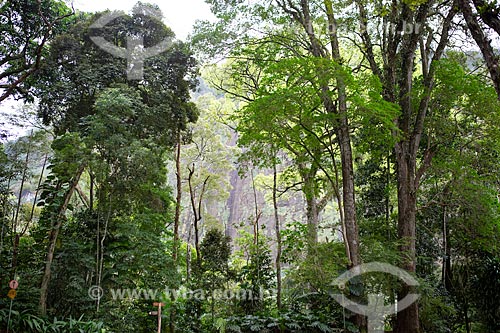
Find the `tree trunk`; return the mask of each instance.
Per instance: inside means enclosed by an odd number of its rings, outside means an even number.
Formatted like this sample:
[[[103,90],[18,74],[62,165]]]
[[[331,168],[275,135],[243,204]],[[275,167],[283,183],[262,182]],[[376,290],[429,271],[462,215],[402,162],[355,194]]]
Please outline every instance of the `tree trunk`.
[[[414,57],[418,41],[411,46],[411,41],[407,41],[405,45],[408,47],[403,50],[402,61],[402,72],[399,84],[400,88],[399,103],[402,111],[402,115],[398,121],[398,125],[405,137],[395,144],[398,208],[398,238],[403,242],[399,248],[402,258],[402,268],[411,273],[416,273],[416,190],[415,183],[416,153],[415,142],[407,137],[412,135],[410,133],[410,120],[413,112],[410,97],[412,89],[412,81]],[[419,333],[418,304],[414,303],[397,314],[397,320],[395,333]],[[398,299],[403,299],[410,290],[406,285],[398,291]]]
[[[190,193],[190,197],[194,218],[194,223],[195,249],[197,257],[197,263],[200,267],[201,265],[201,261],[199,243],[199,233],[198,218],[198,214],[196,205],[195,200],[195,193],[192,184],[192,177],[194,173],[194,166],[193,164],[193,168],[189,170],[188,182]]]
[[[198,267],[201,267],[201,254],[199,240],[199,223],[202,219],[201,214],[201,207],[204,193],[210,176],[207,176],[204,181],[201,188],[200,193],[198,200],[198,205],[196,205],[196,194],[194,189],[192,185],[192,178],[194,174],[195,167],[193,163],[192,168],[188,168],[189,172],[188,178],[188,182],[190,193],[190,198],[194,217],[195,247],[196,252],[197,256],[197,263]]]
[[[273,202],[275,223],[276,239],[277,243],[276,266],[277,289],[276,302],[278,310],[281,310],[281,287],[282,283],[281,276],[281,257],[282,247],[280,231],[280,223],[278,210],[277,199],[277,176],[276,161],[273,164]]]
[[[255,218],[253,225],[253,229],[254,245],[258,245],[259,239],[259,223],[260,215],[258,207],[257,194],[254,175],[253,171],[253,167],[251,170],[250,169],[251,173],[252,186],[254,202]]]
[[[180,163],[181,153],[181,140],[180,133],[178,133],[177,142],[176,167],[176,184],[177,188],[175,212],[174,221],[174,245],[173,254],[174,264],[177,264],[178,250],[179,244],[179,227],[181,207],[182,195],[182,190],[181,167]]]
[[[493,48],[491,45],[491,40],[486,36],[484,31],[479,23],[472,10],[469,0],[459,0],[459,5],[471,34],[479,48],[480,49],[487,66],[499,99],[500,99],[500,76],[499,57],[495,53]],[[490,24],[496,24],[500,27],[500,24],[497,19]]]
[[[326,111],[338,120],[332,125],[335,129],[341,153],[343,196],[343,202],[346,242],[348,248],[351,266],[355,266],[360,263],[359,250],[359,240],[355,204],[354,173],[349,123],[347,112],[347,104],[346,85],[341,75],[335,77],[336,86],[332,88],[330,84],[332,78],[327,75],[322,68],[318,67],[317,74],[320,79],[319,96]],[[315,33],[308,0],[300,0],[300,7],[291,4],[291,2],[278,0],[278,5],[296,21],[302,26],[309,39],[309,45],[312,56],[332,61],[339,65],[342,64],[339,42],[337,32],[337,24],[334,14],[332,0],[323,0],[324,7],[327,17],[330,35],[329,37],[332,51],[331,56],[326,48],[318,39]],[[334,103],[332,92],[337,95],[337,99]]]
[[[491,1],[492,2],[487,3],[483,0],[473,0],[474,5],[483,22],[489,26],[492,29],[500,36],[500,4],[495,4]]]
[[[337,139],[339,144],[341,156],[342,174],[343,207],[344,211],[344,221],[346,228],[345,232],[350,253],[350,261],[352,266],[358,266],[361,262],[359,252],[359,233],[356,214],[355,199],[354,172],[349,121],[347,113],[348,109],[347,102],[346,85],[341,75],[337,75],[336,80],[337,88],[338,110],[335,110],[335,106],[329,98],[324,93],[323,104],[328,112],[335,114],[340,118],[337,125]],[[331,0],[324,0],[324,4],[330,29],[330,42],[332,50],[332,58],[338,65],[342,65],[342,61],[337,31],[337,22],[334,15],[333,6]]]
[[[191,243],[190,245],[191,239],[192,229],[192,225],[190,222],[188,229],[186,245],[186,282],[188,283],[190,282],[191,274]]]
[[[2,225],[0,236],[0,256],[3,251],[4,237],[5,230],[5,226],[8,222],[6,215],[7,215],[8,198],[9,194],[8,190],[10,189],[10,185],[12,180],[12,176],[11,171],[12,173],[12,167],[9,171],[9,176],[6,187],[7,191],[4,198],[3,197],[2,210],[2,215],[0,216]]]
[[[108,210],[104,226],[104,229],[102,237],[100,241],[100,256],[98,264],[99,264],[98,270],[97,273],[97,284],[98,288],[102,288],[101,287],[103,272],[104,249],[104,244],[108,231],[109,220],[111,216],[111,206],[112,202],[111,197],[111,193],[109,196]],[[99,312],[100,306],[100,302],[101,298],[99,297],[98,296],[97,301],[96,311]],[[75,187],[78,188],[78,186]]]
[[[345,124],[339,131],[339,137],[341,153],[343,194],[344,221],[346,228],[346,235],[349,247],[351,264],[353,267],[358,265],[361,263],[359,253],[359,234],[356,215],[354,180],[354,176],[352,152],[349,134],[349,130],[347,124],[347,119],[345,119]],[[346,118],[344,114],[343,118]]]
[[[25,226],[20,235],[20,237],[24,236],[28,229],[33,219],[36,205],[41,187],[42,181],[43,181],[43,177],[48,159],[48,155],[46,154],[42,165],[42,169],[38,180],[37,187],[35,191],[35,195],[33,200],[33,204],[30,212],[30,216]]]
[[[48,288],[51,276],[51,267],[54,255],[57,240],[60,229],[65,218],[65,214],[71,198],[79,181],[81,175],[85,167],[82,164],[77,171],[65,195],[63,203],[60,208],[58,213],[56,216],[56,221],[51,231],[49,239],[49,245],[48,247],[46,261],[40,289],[40,298],[39,302],[40,312],[42,315],[46,315],[47,305]]]
[[[303,192],[305,197],[306,203],[306,216],[308,233],[307,235],[307,239],[309,247],[312,248],[318,241],[318,225],[319,221],[317,203],[315,192],[316,185],[314,176],[316,173],[316,171],[311,169],[307,170],[308,169],[301,171],[304,184],[303,187]]]
[[[466,298],[464,301],[464,318],[465,322],[466,330],[467,333],[472,333],[471,328],[471,324],[468,312],[469,308],[468,305],[468,301]]]
[[[94,199],[94,178],[95,178],[90,169],[89,172],[89,177],[90,183],[89,198],[90,196],[89,203],[89,207],[91,213],[93,211]]]
[[[178,262],[179,241],[179,229],[181,208],[182,194],[181,164],[181,137],[180,130],[177,134],[177,141],[176,164],[176,201],[174,221],[174,231],[173,255],[174,266],[176,270]],[[172,294],[171,298],[171,302],[172,306],[170,310],[169,327],[170,333],[175,333],[176,328],[175,325],[175,318],[176,314],[175,307],[175,298]]]
[[[342,180],[343,212],[346,242],[348,246],[350,268],[361,264],[359,249],[359,231],[357,222],[355,194],[354,171],[347,102],[346,83],[340,73],[335,79],[337,87],[337,107],[326,94],[326,87],[324,87],[323,100],[324,107],[328,112],[336,115],[339,119],[336,125],[336,133],[338,142],[340,149]],[[333,5],[331,0],[324,0],[324,4],[329,26],[330,40],[332,58],[340,67],[343,62],[340,51],[340,46],[337,31],[337,21],[334,14]],[[356,326],[362,331],[366,328],[366,322],[363,316],[356,314],[353,321]]]
[[[12,233],[15,234],[17,233],[17,227],[22,196],[22,193],[24,189],[24,185],[26,180],[26,176],[28,167],[30,151],[31,146],[29,144],[26,154],[21,181],[18,198],[16,207],[15,216],[12,223]],[[33,131],[31,131],[31,135],[30,138],[33,134]]]
[[[398,100],[401,111],[401,115],[395,122],[400,130],[402,138],[396,144],[394,149],[396,162],[398,209],[398,237],[402,242],[399,248],[402,258],[402,268],[413,274],[416,272],[416,215],[417,193],[421,177],[430,165],[434,151],[428,147],[425,151],[423,161],[417,171],[417,157],[424,128],[424,124],[434,82],[434,74],[436,63],[442,56],[449,37],[449,30],[456,11],[451,7],[449,12],[444,20],[440,39],[433,56],[428,70],[424,70],[424,83],[425,91],[416,109],[412,100],[415,57],[416,53],[422,39],[423,28],[401,37],[398,52],[398,42],[393,44],[392,54],[398,54],[400,70],[398,80],[399,91]],[[420,333],[418,304],[415,302],[405,309],[398,312],[395,333]],[[430,9],[431,2],[426,2],[415,11],[404,5],[399,19],[405,20],[417,26],[424,26]],[[398,293],[398,299],[404,298],[408,293],[415,292],[413,288],[405,285]],[[394,89],[389,95],[395,96],[396,92]],[[425,49],[422,58],[428,55]]]
[[[450,237],[448,223],[448,214],[447,207],[445,204],[443,207],[443,217],[442,215],[443,223],[442,227],[443,237],[443,250],[444,254],[443,257],[442,278],[442,282],[445,287],[446,291],[451,291],[452,285],[451,257],[451,246],[449,241]],[[449,195],[445,188],[445,199]]]
[[[396,144],[397,173],[398,187],[398,238],[404,242],[399,248],[403,259],[402,268],[411,273],[416,273],[416,190],[414,186],[414,163],[408,159],[407,147],[409,142],[401,142]],[[394,333],[419,333],[419,328],[418,305],[416,302],[405,309],[397,313],[397,324]],[[413,292],[408,286],[404,286],[398,293],[398,299],[404,298],[408,293]]]
[[[18,251],[19,247],[20,235],[16,233],[14,237],[13,246],[12,262],[11,279],[15,279],[15,275],[17,268]]]

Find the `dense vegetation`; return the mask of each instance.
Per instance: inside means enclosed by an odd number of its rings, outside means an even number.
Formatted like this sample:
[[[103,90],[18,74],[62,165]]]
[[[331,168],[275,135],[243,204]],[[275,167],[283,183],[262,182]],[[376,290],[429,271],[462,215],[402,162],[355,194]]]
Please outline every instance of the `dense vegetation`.
[[[208,0],[217,21],[199,21],[188,43],[175,40],[175,33],[162,22],[158,6],[138,2],[131,13],[121,13],[102,28],[93,24],[113,12],[77,13],[60,0],[6,0],[0,3],[0,102],[2,107],[14,99],[22,101],[16,114],[2,115],[0,162],[0,332],[151,332],[157,330],[154,302],[162,302],[162,332],[365,332],[370,329],[366,317],[348,310],[334,300],[334,293],[366,305],[376,297],[391,305],[411,292],[421,295],[418,301],[386,318],[377,331],[405,333],[432,332],[500,332],[500,73],[499,69],[500,7],[495,0],[357,0],[350,2],[327,0],[224,1]],[[100,36],[122,48],[130,44],[130,36],[140,36],[146,49],[170,39],[167,49],[145,59],[142,79],[128,77],[131,56],[118,58],[95,44],[94,36]],[[411,287],[389,274],[374,272],[350,279],[347,286],[333,284],[336,278],[348,270],[373,261],[400,267],[419,283]],[[14,293],[9,286],[11,279],[20,282]]]

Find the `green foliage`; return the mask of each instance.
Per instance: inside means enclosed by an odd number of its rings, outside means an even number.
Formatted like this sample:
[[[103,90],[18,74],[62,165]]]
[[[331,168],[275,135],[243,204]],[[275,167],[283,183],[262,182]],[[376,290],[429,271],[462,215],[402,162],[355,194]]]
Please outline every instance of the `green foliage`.
[[[230,277],[229,266],[229,259],[231,252],[230,237],[223,234],[220,230],[214,229],[209,229],[200,245],[201,259],[201,265],[200,269],[201,275],[201,280],[198,285],[211,291],[223,287]]]
[[[210,229],[205,235],[200,245],[201,261],[194,259],[192,263],[193,271],[193,279],[188,285],[195,294],[199,290],[206,296],[202,299],[195,297],[190,297],[182,310],[185,317],[181,322],[188,332],[208,331],[212,331],[214,326],[217,324],[216,317],[218,317],[220,312],[224,310],[224,300],[216,299],[217,291],[223,290],[227,290],[228,284],[232,277],[232,273],[229,267],[229,261],[231,252],[230,238],[218,229]],[[191,318],[186,321],[186,318]]]
[[[281,230],[283,246],[282,259],[283,263],[294,263],[303,258],[303,254],[306,247],[306,243],[305,238],[307,234],[307,225],[300,222],[294,222],[289,224],[282,230]]]
[[[339,232],[311,243],[313,223],[291,222],[282,231],[282,281],[281,308],[276,307],[273,233],[264,227],[255,234],[243,232],[234,241],[236,251],[232,253],[231,240],[221,229],[227,214],[225,207],[235,180],[227,177],[237,167],[259,173],[253,177],[258,193],[269,189],[269,168],[279,166],[278,188],[300,189],[306,202],[280,200],[278,219],[292,221],[286,210],[304,211],[308,222],[315,203],[319,211],[312,217],[328,219],[319,212],[334,198],[342,198],[342,174],[339,163],[339,81],[345,82],[347,113],[354,160],[361,258],[363,262],[381,261],[395,265],[402,264],[401,245],[396,228],[397,186],[394,143],[420,133],[399,132],[404,113],[387,95],[395,92],[365,63],[369,50],[352,50],[350,40],[358,19],[346,2],[333,2],[343,42],[339,61],[313,56],[311,38],[289,18],[305,10],[285,2],[208,0],[219,22],[200,22],[192,42],[208,54],[229,55],[228,60],[208,75],[208,80],[227,95],[200,95],[194,105],[190,91],[196,87],[198,72],[192,52],[186,44],[177,41],[163,53],[146,61],[143,81],[129,81],[126,75],[127,59],[118,59],[96,46],[89,37],[99,34],[123,47],[127,34],[144,35],[145,48],[175,34],[161,22],[144,14],[158,6],[138,3],[133,14],[124,15],[98,31],[89,27],[99,17],[108,13],[79,13],[54,25],[50,48],[42,48],[42,69],[28,80],[16,94],[37,96],[39,116],[56,131],[51,144],[49,174],[43,182],[34,218],[16,248],[13,243],[20,231],[11,224],[18,208],[25,224],[32,202],[18,204],[15,195],[28,149],[35,148],[37,160],[43,149],[33,140],[21,139],[0,149],[1,294],[6,294],[7,282],[14,273],[22,285],[14,303],[12,332],[145,332],[155,330],[150,299],[114,299],[110,289],[142,290],[168,288],[198,291],[206,297],[157,297],[165,303],[164,321],[174,317],[178,332],[357,332],[347,312],[331,298],[333,279],[347,269],[346,249]],[[420,284],[420,326],[424,332],[494,332],[500,330],[500,255],[500,219],[498,158],[500,154],[500,105],[491,86],[470,68],[470,56],[447,51],[445,59],[433,63],[434,87],[429,92],[425,75],[414,70],[411,96],[412,110],[417,110],[423,97],[431,93],[420,144],[415,150],[416,172],[428,168],[420,180],[417,197],[417,272]],[[14,70],[2,83],[11,83],[25,62],[30,62],[46,27],[41,13],[50,19],[69,10],[59,1],[5,1],[0,6],[0,27],[6,38],[0,42],[2,72]],[[183,243],[178,267],[172,259],[174,202],[168,182],[173,148],[180,141],[183,145],[181,153],[181,176],[185,178],[187,166],[196,170],[191,180],[197,196],[206,180],[206,188],[200,207],[201,256],[190,261],[184,256],[189,244]],[[350,298],[364,302],[368,293],[384,294],[392,303],[402,282],[385,274],[374,273],[349,281]],[[47,317],[36,316],[41,270],[45,265],[48,245],[57,222],[61,222],[51,269]],[[310,10],[319,45],[330,44],[322,3],[310,1]],[[397,18],[386,4],[368,1],[369,20],[381,16],[389,26]],[[428,2],[424,0],[395,1],[394,13],[413,15]],[[257,193],[263,220],[269,220],[269,197]],[[0,297],[0,331],[5,328],[9,301]],[[227,300],[216,298],[214,291],[244,292],[245,297]],[[98,303],[89,298],[88,289],[93,285],[101,286],[105,293]],[[65,208],[69,187],[83,169],[77,189]],[[30,191],[37,170],[27,170]],[[20,58],[3,60],[21,50],[23,45],[26,49]],[[184,195],[183,210],[188,210],[190,197]],[[375,44],[374,62],[381,57]],[[333,101],[332,108],[325,107],[325,99]],[[16,270],[11,260],[17,250]],[[409,41],[402,35],[401,49]],[[427,160],[429,150],[433,153],[431,165]],[[189,225],[180,233],[190,232]]]
[[[474,251],[468,253],[468,257],[463,260],[459,261],[454,265],[452,273],[452,284],[453,288],[451,293],[457,303],[458,312],[460,316],[468,318],[469,324],[475,322],[481,325],[475,331],[482,332],[494,332],[500,329],[499,295],[498,292],[500,278],[499,261],[498,255],[482,251]]]
[[[420,322],[424,332],[440,332],[444,333],[457,331],[452,325],[457,322],[457,311],[452,298],[442,285],[433,285],[427,280],[420,280],[419,292],[423,295],[419,301],[420,311]]]
[[[189,175],[189,169],[195,169],[190,181],[194,192],[199,194],[204,186],[203,201],[205,207],[211,207],[207,209],[202,208],[202,213],[205,230],[222,227],[220,222],[224,219],[223,212],[225,205],[230,195],[231,185],[227,175],[232,172],[239,149],[233,145],[233,132],[222,122],[226,112],[230,113],[234,104],[229,100],[217,99],[207,93],[196,98],[196,105],[202,111],[196,123],[190,125],[182,139],[183,145],[181,151],[181,175]],[[191,207],[190,196],[186,194],[183,198],[182,207]],[[190,193],[188,182],[183,182],[182,189],[184,193]],[[175,168],[172,164],[170,175],[171,179],[175,178]]]
[[[146,115],[155,114],[154,121],[138,112],[133,120],[141,122],[145,134],[153,137],[164,145],[172,144],[175,140],[175,131],[165,131],[166,128],[178,128],[185,129],[187,122],[196,121],[197,111],[193,104],[189,102],[189,90],[196,86],[196,63],[186,45],[176,41],[173,46],[161,54],[149,59],[145,63],[144,78],[141,82],[127,81],[126,72],[126,59],[116,58],[93,43],[90,38],[96,33],[88,27],[103,13],[98,13],[93,16],[81,14],[77,22],[65,33],[58,36],[51,46],[50,53],[46,64],[37,75],[37,84],[36,95],[40,98],[39,113],[45,123],[53,125],[59,135],[67,130],[78,130],[82,118],[95,114],[94,105],[101,89],[117,84],[126,84],[136,91],[135,99],[139,95],[142,102],[150,108]],[[125,32],[143,34],[145,47],[152,46],[165,39],[173,37],[172,31],[162,23],[147,16],[143,17],[140,13],[142,4],[133,16],[124,15],[102,29],[100,36],[116,41],[117,45],[126,45]],[[135,133],[141,128],[136,126]]]
[[[277,316],[260,316],[252,315],[229,317],[225,326],[227,333],[246,333],[255,332],[280,333],[284,332],[289,333],[295,333],[304,332],[308,333],[319,332],[327,333],[342,332],[340,323],[329,320],[322,316],[313,313],[309,311],[305,311],[302,313],[290,311],[281,313]]]
[[[15,333],[49,333],[47,332],[56,333],[70,332],[87,333],[105,333],[104,325],[102,322],[92,321],[84,321],[82,316],[78,319],[69,318],[65,320],[59,320],[55,317],[52,321],[45,318],[34,315],[28,311],[12,311],[9,331]],[[0,312],[0,328],[7,328],[9,313],[9,309],[2,309]]]
[[[418,7],[419,6],[424,4],[428,2],[430,0],[403,0],[403,3],[409,6],[412,10],[416,10]]]
[[[71,10],[64,1],[54,0],[45,0],[41,1],[31,0],[7,0],[0,3],[0,30],[3,38],[0,42],[0,62],[2,67],[0,76],[2,80],[2,92],[0,96],[2,101],[9,96],[19,96],[33,100],[29,90],[30,85],[27,81],[46,59],[48,45],[57,34],[65,30],[71,18]]]
[[[196,64],[187,46],[177,41],[168,51],[148,60],[145,66],[144,80],[140,82],[126,81],[126,61],[114,58],[96,46],[89,38],[94,32],[88,27],[102,12],[94,15],[80,14],[63,33],[59,34],[52,44],[45,63],[34,83],[39,101],[39,116],[54,127],[57,136],[52,145],[50,172],[43,184],[39,204],[43,209],[40,220],[31,228],[29,240],[33,242],[29,247],[22,247],[23,252],[30,249],[35,256],[20,255],[18,273],[21,278],[32,272],[32,278],[26,278],[26,284],[39,286],[39,272],[29,266],[41,267],[44,262],[48,236],[57,221],[63,221],[56,244],[48,300],[48,315],[53,316],[79,316],[83,313],[89,317],[102,319],[115,331],[132,331],[153,326],[146,312],[150,305],[144,300],[116,300],[108,293],[101,299],[98,312],[96,305],[88,296],[88,287],[99,284],[105,291],[114,288],[150,288],[180,284],[180,277],[171,259],[172,235],[168,228],[172,216],[173,204],[166,178],[165,158],[177,139],[177,132],[187,130],[187,123],[197,120],[198,111],[190,99],[189,91],[196,86]],[[141,14],[144,5],[138,4],[134,16],[126,15],[106,26],[103,32],[108,39],[124,44],[124,31],[132,33],[144,32],[146,48],[174,34],[162,23]],[[64,204],[72,179],[84,169],[79,186],[66,210]],[[34,300],[23,303],[22,307],[35,308],[36,293],[28,293]],[[122,322],[123,314],[127,312],[130,322]],[[91,195],[85,199],[85,192]]]
[[[273,292],[273,287],[275,287],[275,274],[273,270],[273,265],[271,257],[271,252],[268,246],[268,242],[263,235],[259,235],[258,243],[255,242],[248,244],[246,262],[241,268],[238,273],[236,280],[240,289],[246,291],[246,294],[251,296],[240,300],[237,304],[241,311],[246,314],[265,313],[269,309],[271,301],[266,296]]]

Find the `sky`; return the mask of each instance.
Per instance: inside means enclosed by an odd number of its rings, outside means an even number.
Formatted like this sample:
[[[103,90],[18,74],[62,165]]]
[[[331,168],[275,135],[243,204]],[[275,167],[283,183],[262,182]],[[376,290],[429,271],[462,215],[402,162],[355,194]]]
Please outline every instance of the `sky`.
[[[164,15],[164,23],[174,31],[178,39],[185,40],[188,35],[192,30],[193,25],[197,19],[212,19],[213,15],[211,14],[209,5],[202,0],[142,0],[142,2],[158,4]],[[83,11],[94,12],[108,9],[115,10],[122,10],[129,13],[138,0],[73,0],[74,8]]]

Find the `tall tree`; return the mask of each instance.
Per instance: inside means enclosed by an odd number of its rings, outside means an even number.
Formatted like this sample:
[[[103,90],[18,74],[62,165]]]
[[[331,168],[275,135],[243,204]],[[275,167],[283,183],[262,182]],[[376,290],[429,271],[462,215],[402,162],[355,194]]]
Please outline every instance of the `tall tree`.
[[[393,132],[397,140],[394,148],[398,197],[398,236],[405,243],[400,247],[404,260],[403,267],[410,272],[416,272],[416,224],[415,220],[417,200],[417,194],[422,176],[429,167],[437,146],[430,141],[423,147],[421,143],[425,128],[425,122],[429,109],[429,102],[435,82],[435,72],[438,62],[444,54],[457,10],[456,3],[406,2],[394,3],[389,12],[375,23],[368,20],[369,14],[368,6],[361,1],[357,1],[359,26],[362,31],[362,52],[373,74],[378,76],[384,88],[383,96],[387,101],[397,103],[401,110],[401,115],[394,120],[399,130]],[[397,314],[396,332],[406,332],[415,333],[419,332],[418,305],[415,303]],[[416,56],[420,50],[423,83],[421,92],[417,93],[414,88],[416,84],[415,68]],[[370,35],[367,30],[372,24],[379,24],[385,32],[381,35]],[[448,11],[442,18],[435,17],[435,7],[445,5]],[[434,29],[428,31],[423,28],[430,22],[435,20]],[[409,288],[403,288],[400,293],[400,298],[408,294]],[[384,8],[380,2],[375,10]],[[382,64],[379,60],[378,51],[382,56]],[[375,50],[374,45],[381,49]],[[433,42],[437,35],[437,42]]]
[[[49,238],[49,242],[45,266],[40,288],[40,296],[39,305],[41,314],[45,315],[47,310],[47,300],[49,284],[51,277],[52,264],[54,257],[55,249],[60,229],[66,217],[65,216],[68,207],[73,194],[74,193],[84,169],[84,165],[80,165],[72,177],[67,183],[68,189],[64,192],[62,196],[58,192],[56,195],[63,201],[57,200],[50,202],[50,205],[54,205],[56,210],[53,213],[51,217],[52,223],[52,227]],[[55,186],[60,190],[65,184],[61,181]]]
[[[45,123],[53,125],[58,136],[80,137],[79,145],[88,150],[88,156],[73,156],[78,164],[92,166],[93,180],[97,188],[98,208],[96,248],[97,285],[100,285],[103,274],[104,248],[113,217],[143,209],[143,205],[138,203],[145,199],[165,201],[160,188],[165,182],[162,172],[166,174],[163,161],[166,151],[172,149],[177,141],[177,133],[186,129],[187,123],[197,119],[197,109],[191,101],[189,92],[196,84],[196,64],[187,47],[179,42],[146,62],[143,81],[127,81],[125,62],[107,53],[92,42],[90,37],[97,32],[89,28],[90,24],[106,12],[93,15],[80,14],[79,20],[53,42],[47,60],[37,75],[36,95],[40,98],[39,113]],[[130,34],[143,34],[145,47],[154,45],[166,38],[173,38],[173,32],[158,19],[145,15],[143,10],[159,10],[154,7],[138,3],[130,16],[125,14],[105,27],[101,33],[110,40],[115,40],[120,46],[125,44],[124,30]],[[43,313],[46,308],[46,289],[50,275],[50,264],[48,262],[42,283],[43,287],[40,306]],[[66,209],[59,209],[59,216],[63,216]],[[68,147],[62,146],[64,152],[70,151]],[[57,231],[54,235],[54,243],[58,236]],[[49,255],[55,251],[49,247]],[[56,164],[54,168],[63,167]]]
[[[316,59],[311,70],[317,78],[317,94],[323,108],[330,116],[337,143],[340,148],[340,154],[342,178],[342,196],[343,216],[345,224],[345,234],[347,241],[350,261],[352,265],[360,264],[358,230],[356,219],[354,187],[354,173],[349,121],[347,111],[346,87],[342,75],[330,76],[323,71],[332,62],[337,66],[342,67],[343,63],[340,54],[339,43],[336,29],[332,29],[328,37],[329,48],[323,44],[321,38],[314,29],[314,15],[311,10],[309,1],[303,0],[296,5],[288,1],[278,1],[270,5],[258,2],[251,6],[247,6],[241,3],[229,4],[218,1],[208,1],[212,6],[213,11],[220,19],[218,25],[224,24],[228,21],[237,22],[236,26],[241,29],[250,29],[252,25],[262,19],[266,22],[278,23],[287,17],[292,19],[295,27],[300,27],[301,35],[306,39],[293,40],[299,48],[307,50],[305,55]],[[320,6],[324,13],[328,14],[322,18],[335,28],[337,24],[334,15],[331,2],[327,1]],[[210,29],[208,24],[198,26],[199,33],[195,40],[202,43],[207,41],[205,32]],[[233,47],[250,42],[250,35],[245,33],[243,38],[236,39],[228,46]],[[279,47],[284,40],[276,39],[268,39],[267,42],[276,43]],[[228,37],[223,34],[218,34],[210,42]],[[217,47],[227,46],[227,41],[221,43],[217,43]],[[238,31],[230,31],[230,35],[238,35]],[[291,50],[300,56],[302,51]],[[284,52],[290,52],[285,46]],[[268,34],[274,36],[272,31]],[[247,94],[243,94],[244,99]]]

